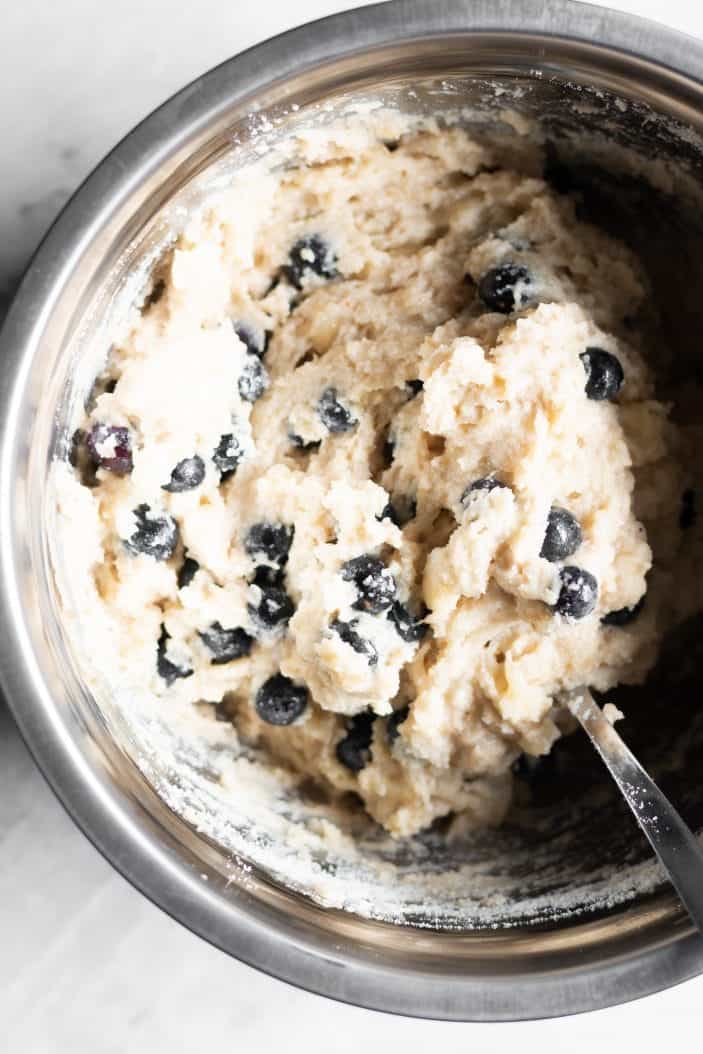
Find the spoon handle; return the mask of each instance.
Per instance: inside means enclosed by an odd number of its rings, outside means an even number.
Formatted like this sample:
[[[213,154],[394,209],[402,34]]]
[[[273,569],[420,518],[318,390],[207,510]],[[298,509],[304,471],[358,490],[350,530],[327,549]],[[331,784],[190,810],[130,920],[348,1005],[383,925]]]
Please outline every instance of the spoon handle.
[[[638,762],[614,728],[604,716],[587,689],[577,689],[566,698],[567,706],[585,730],[620,789],[629,807],[669,875],[670,879],[696,927],[703,933],[703,848],[676,810]]]

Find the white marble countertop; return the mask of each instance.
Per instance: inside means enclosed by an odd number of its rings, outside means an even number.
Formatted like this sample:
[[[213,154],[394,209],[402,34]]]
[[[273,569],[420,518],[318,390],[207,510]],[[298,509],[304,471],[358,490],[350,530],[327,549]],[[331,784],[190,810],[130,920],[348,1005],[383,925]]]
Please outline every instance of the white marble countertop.
[[[186,1054],[221,1045],[250,1054],[331,1051],[342,1054],[391,1049],[417,1054],[432,1045],[447,1052],[510,1052],[618,1050],[659,1051],[678,1037],[695,1036],[703,1000],[703,977],[634,1004],[569,1019],[499,1025],[467,1025],[414,1021],[347,1007],[294,989],[235,962],[186,931],[139,895],[108,865],[74,827],[36,771],[0,701],[0,1050],[13,1054]],[[28,256],[57,210],[103,154],[147,112],[192,78],[236,52],[286,27],[354,5],[352,0],[259,0],[200,0],[186,5],[167,0],[123,0],[109,5],[93,0],[27,0],[3,6],[0,33],[0,131],[2,138],[0,217],[0,310]],[[613,0],[613,6],[661,19],[678,28],[703,35],[703,4],[698,0]]]

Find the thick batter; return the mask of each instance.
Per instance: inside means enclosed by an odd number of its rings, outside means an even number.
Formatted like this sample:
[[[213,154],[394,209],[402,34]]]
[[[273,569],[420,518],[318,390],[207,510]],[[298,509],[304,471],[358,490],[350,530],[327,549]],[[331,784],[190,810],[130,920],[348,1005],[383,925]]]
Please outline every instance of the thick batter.
[[[463,813],[468,823],[499,823],[508,805],[515,759],[545,754],[568,722],[556,703],[560,692],[584,683],[599,689],[643,679],[673,612],[671,569],[691,513],[677,435],[638,348],[648,283],[627,248],[576,219],[572,203],[539,180],[496,166],[496,156],[458,129],[409,132],[397,142],[331,136],[302,164],[244,178],[195,216],[159,272],[129,335],[113,349],[74,447],[74,470],[62,481],[58,509],[68,537],[79,522],[82,542],[72,558],[88,561],[100,604],[114,628],[114,669],[124,679],[150,688],[163,715],[173,699],[209,704],[247,740],[263,742],[277,761],[307,775],[331,793],[358,793],[370,815],[396,835],[410,835],[450,812]]]

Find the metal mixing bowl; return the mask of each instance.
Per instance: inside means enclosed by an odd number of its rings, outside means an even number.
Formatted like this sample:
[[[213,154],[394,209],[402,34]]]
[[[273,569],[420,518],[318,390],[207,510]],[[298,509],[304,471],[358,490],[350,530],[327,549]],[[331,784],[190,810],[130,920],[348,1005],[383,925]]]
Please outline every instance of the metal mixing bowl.
[[[500,888],[503,908],[488,914],[490,894],[472,909],[420,902],[390,923],[372,902],[363,913],[321,907],[301,882],[265,870],[239,826],[240,856],[212,836],[202,815],[179,811],[170,791],[209,775],[183,755],[179,772],[140,756],[134,735],[107,702],[88,691],[62,622],[48,550],[46,480],[52,458],[65,455],[68,413],[80,386],[79,352],[95,334],[113,294],[125,295],[124,277],[161,244],[174,199],[192,196],[212,167],[250,156],[267,127],[279,136],[307,119],[321,101],[334,113],[352,97],[377,98],[404,109],[445,110],[466,103],[485,132],[508,134],[499,112],[507,101],[547,141],[552,178],[581,186],[586,206],[635,244],[647,260],[677,354],[670,373],[680,379],[701,372],[679,322],[700,323],[702,236],[695,214],[687,211],[683,186],[699,184],[703,161],[703,45],[642,20],[578,4],[532,0],[396,0],[321,21],[262,44],[216,69],[178,94],[130,134],[84,184],[53,227],[28,270],[2,333],[0,546],[2,562],[2,678],[12,710],[41,769],[77,823],[113,864],[153,901],[197,933],[246,962],[311,990],[364,1006],[426,1017],[484,1020],[549,1016],[606,1006],[666,987],[703,970],[703,948],[606,784],[589,797],[600,772],[567,743],[560,793],[534,804],[541,823],[531,830],[517,819],[498,839],[511,864],[501,874],[489,839],[473,848],[483,862],[482,881]],[[679,701],[701,695],[694,671],[680,657],[701,634],[678,637],[647,692],[636,693],[632,735],[693,824],[703,826],[697,745],[690,712]],[[400,886],[413,872],[460,868],[456,851],[431,838],[408,847],[388,865]],[[681,163],[682,183],[650,185],[625,159],[635,156]],[[604,144],[615,142],[622,153],[605,164]],[[329,881],[346,880],[332,861]],[[370,900],[386,896],[378,884]]]

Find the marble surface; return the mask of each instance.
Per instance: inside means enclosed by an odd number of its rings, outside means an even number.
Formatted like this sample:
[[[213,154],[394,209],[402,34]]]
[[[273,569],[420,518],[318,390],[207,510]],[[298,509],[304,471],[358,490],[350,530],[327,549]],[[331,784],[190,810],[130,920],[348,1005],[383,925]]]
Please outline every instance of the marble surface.
[[[346,1007],[297,990],[239,964],[187,932],[135,892],[91,847],[59,806],[31,762],[8,713],[0,701],[0,1050],[13,1054],[178,1054],[222,1046],[248,1052],[352,1052],[398,1048],[409,1054],[418,1054],[432,1044],[449,1052],[568,1051],[581,1054],[598,1045],[607,1052],[627,1043],[641,1051],[659,1051],[678,1036],[694,1035],[703,996],[703,977],[641,1002],[573,1019],[500,1025],[466,1025],[413,1021]],[[0,159],[0,316],[28,256],[60,207],[101,156],[148,111],[193,77],[237,51],[289,26],[348,7],[353,0],[262,0],[254,5],[238,0],[205,0],[181,5],[165,0],[124,0],[109,5],[91,0],[27,0],[3,7],[0,41],[0,127],[4,147]],[[615,6],[662,19],[683,30],[703,35],[703,5],[697,0],[622,0]]]

